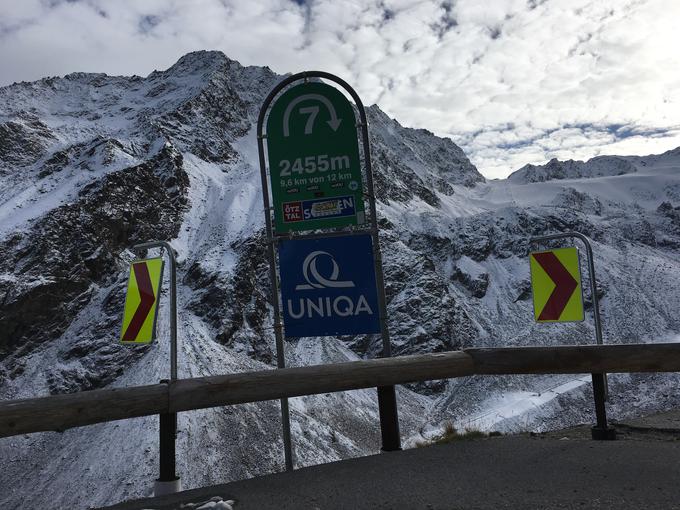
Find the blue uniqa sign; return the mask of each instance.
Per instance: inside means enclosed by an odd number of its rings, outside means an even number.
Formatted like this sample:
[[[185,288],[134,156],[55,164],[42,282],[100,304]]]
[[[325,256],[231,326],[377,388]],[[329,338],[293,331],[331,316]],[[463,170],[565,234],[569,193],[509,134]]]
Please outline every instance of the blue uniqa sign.
[[[365,334],[380,333],[379,311],[371,235],[363,235],[280,241],[279,256],[285,337],[298,337]]]

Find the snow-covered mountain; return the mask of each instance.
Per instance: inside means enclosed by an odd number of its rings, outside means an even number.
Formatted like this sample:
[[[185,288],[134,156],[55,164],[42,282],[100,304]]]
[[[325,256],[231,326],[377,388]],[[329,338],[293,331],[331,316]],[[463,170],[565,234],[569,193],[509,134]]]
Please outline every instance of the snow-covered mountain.
[[[104,387],[150,384],[168,376],[167,299],[162,300],[157,344],[133,348],[117,345],[131,244],[152,239],[169,240],[179,253],[179,373],[185,377],[274,368],[275,359],[255,126],[262,99],[281,78],[265,67],[244,67],[216,51],[186,54],[172,68],[141,78],[81,73],[0,87],[0,399],[21,398]],[[395,354],[433,352],[475,346],[593,344],[592,321],[564,326],[534,324],[529,285],[528,238],[543,233],[578,230],[593,240],[606,343],[669,341],[680,333],[680,149],[649,157],[601,157],[585,162],[558,162],[521,168],[507,180],[486,182],[457,145],[423,130],[407,129],[372,105],[368,111],[389,306],[389,324]],[[0,440],[0,507],[84,507],[149,494],[157,471],[157,418],[151,417]],[[398,387],[402,433],[407,445],[450,420],[461,426],[506,430],[540,430],[593,420],[589,378],[566,376],[468,378]],[[183,413],[179,417],[178,470],[187,488],[257,475],[283,469],[278,402],[269,402]],[[292,423],[298,466],[377,452],[380,444],[375,390],[291,399]],[[611,418],[678,405],[675,375],[627,375],[610,377]],[[374,357],[380,350],[380,339],[365,336],[303,339],[286,343],[287,362],[294,366]]]

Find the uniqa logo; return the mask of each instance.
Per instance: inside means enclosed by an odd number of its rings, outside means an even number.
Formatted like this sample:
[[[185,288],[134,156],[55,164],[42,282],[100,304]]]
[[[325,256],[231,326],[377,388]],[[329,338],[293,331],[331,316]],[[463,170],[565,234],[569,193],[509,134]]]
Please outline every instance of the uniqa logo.
[[[292,298],[287,300],[288,313],[294,319],[318,317],[331,317],[335,316],[342,317],[354,316],[364,313],[372,315],[373,311],[362,293],[355,302],[351,296],[342,295],[333,297],[299,298],[297,310],[294,310]],[[296,285],[295,291],[301,290],[355,288],[355,282],[348,280],[338,280],[340,271],[339,266],[334,258],[330,253],[323,251],[313,251],[307,255],[303,263],[302,270],[303,276],[307,283]],[[320,274],[317,264],[318,257],[329,257],[332,265],[331,274],[326,278]]]

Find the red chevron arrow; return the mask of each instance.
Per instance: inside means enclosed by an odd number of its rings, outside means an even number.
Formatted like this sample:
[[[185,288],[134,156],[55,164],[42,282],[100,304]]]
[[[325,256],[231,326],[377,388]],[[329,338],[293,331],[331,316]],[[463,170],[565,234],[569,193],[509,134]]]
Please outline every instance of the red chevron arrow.
[[[141,300],[123,336],[122,341],[127,341],[131,342],[135,340],[141,329],[156,299],[153,290],[148,268],[145,262],[133,264],[133,268]]]
[[[547,321],[559,319],[571,296],[578,285],[577,281],[573,277],[563,265],[553,252],[533,253],[535,259],[556,285],[537,320],[543,320]]]

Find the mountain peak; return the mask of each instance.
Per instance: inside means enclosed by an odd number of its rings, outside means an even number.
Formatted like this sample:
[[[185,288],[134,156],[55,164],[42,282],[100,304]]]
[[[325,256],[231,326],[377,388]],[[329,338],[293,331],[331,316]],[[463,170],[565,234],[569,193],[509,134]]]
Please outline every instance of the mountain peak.
[[[234,66],[239,68],[242,67],[239,62],[229,59],[223,52],[215,50],[201,50],[188,53],[184,55],[173,65],[165,71],[155,71],[151,75],[160,74],[165,75],[184,76],[204,72],[212,73],[220,69],[227,68]]]

